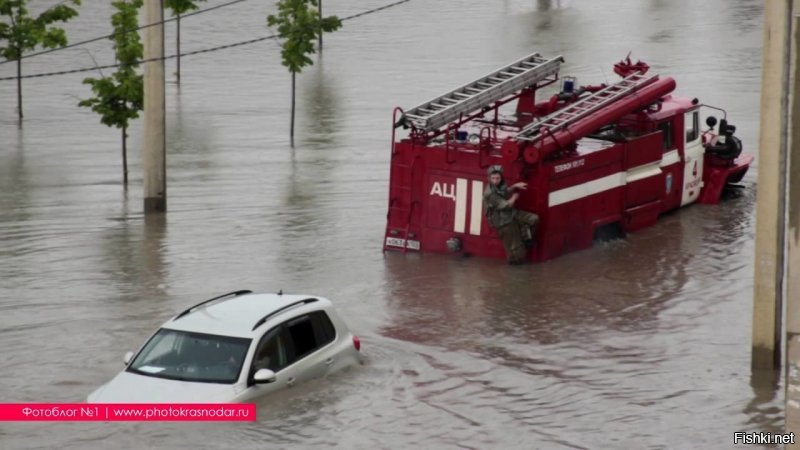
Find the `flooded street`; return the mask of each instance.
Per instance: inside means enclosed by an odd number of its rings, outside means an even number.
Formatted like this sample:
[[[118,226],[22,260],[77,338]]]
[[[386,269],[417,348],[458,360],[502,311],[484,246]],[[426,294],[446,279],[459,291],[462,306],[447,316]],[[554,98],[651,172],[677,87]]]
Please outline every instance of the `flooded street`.
[[[553,449],[731,448],[735,431],[782,431],[783,393],[750,376],[755,169],[746,175],[744,195],[716,206],[695,205],[662,218],[653,228],[536,266],[510,267],[500,261],[380,252],[386,218],[392,107],[413,105],[535,51],[566,57],[562,74],[574,74],[586,85],[613,79],[612,64],[631,51],[659,73],[677,78],[677,92],[726,109],[749,154],[757,152],[763,2],[752,0],[465,1],[413,0],[405,4],[346,22],[341,31],[325,36],[324,55],[298,77],[296,149],[289,148],[290,79],[273,40],[182,59],[182,85],[173,84],[174,61],[167,65],[168,215],[144,218],[142,213],[141,120],[129,132],[130,188],[123,190],[119,131],[102,126],[94,113],[76,104],[90,92],[80,81],[93,73],[29,79],[24,82],[26,119],[17,126],[15,82],[0,81],[0,400],[8,402],[77,402],[121,370],[124,352],[137,349],[152,331],[181,309],[214,295],[239,289],[317,294],[331,298],[362,342],[367,364],[261,402],[256,423],[223,424],[153,423],[0,423],[0,449],[190,448],[195,449],[335,448],[352,449],[398,448]],[[267,35],[265,16],[275,9],[271,2],[247,1],[182,21],[182,51],[198,50]],[[100,42],[23,61],[25,74],[88,67],[114,62],[110,43]],[[80,17],[66,27],[72,42],[110,31],[108,1],[84,0]],[[325,14],[350,15],[390,2],[325,0]],[[167,54],[174,54],[174,25],[167,26]],[[15,64],[0,65],[0,77],[15,75]]]

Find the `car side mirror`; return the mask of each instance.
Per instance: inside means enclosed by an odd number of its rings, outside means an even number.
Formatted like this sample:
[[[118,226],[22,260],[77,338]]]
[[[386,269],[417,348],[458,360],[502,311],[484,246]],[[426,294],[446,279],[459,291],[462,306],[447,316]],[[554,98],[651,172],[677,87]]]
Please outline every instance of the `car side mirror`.
[[[276,381],[276,374],[271,370],[264,368],[257,370],[253,377],[254,383],[259,384],[265,384],[272,383]]]
[[[123,361],[126,366],[129,364],[133,356],[133,352],[131,350],[124,355],[124,357]]]
[[[706,124],[713,130],[714,128],[717,124],[717,119],[713,116],[708,116],[706,120]]]

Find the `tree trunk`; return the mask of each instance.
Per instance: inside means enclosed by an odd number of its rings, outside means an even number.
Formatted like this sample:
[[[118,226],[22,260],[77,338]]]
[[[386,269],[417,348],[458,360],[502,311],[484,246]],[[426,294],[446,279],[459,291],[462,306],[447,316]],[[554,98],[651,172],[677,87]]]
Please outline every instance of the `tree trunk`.
[[[23,118],[22,93],[22,72],[21,53],[20,56],[17,60],[17,83],[18,91],[17,95],[18,99],[18,109],[19,119]]]
[[[290,141],[291,147],[294,147],[294,138],[295,116],[295,90],[296,82],[295,84],[296,77],[296,73],[292,72],[292,93],[291,114],[290,137]]]
[[[123,126],[122,131],[122,149],[123,171],[123,180],[125,188],[127,190],[128,180],[127,154],[127,148],[126,144],[127,136],[127,128]]]
[[[323,32],[321,28],[320,27],[319,34],[319,41],[318,45],[320,53],[321,53],[323,45]],[[321,21],[322,17],[322,0],[319,0],[318,5],[318,10],[319,18]]]
[[[176,52],[177,66],[176,75],[177,83],[180,84],[181,73],[180,56],[180,14],[177,14],[176,25],[177,25],[176,42],[177,54]]]

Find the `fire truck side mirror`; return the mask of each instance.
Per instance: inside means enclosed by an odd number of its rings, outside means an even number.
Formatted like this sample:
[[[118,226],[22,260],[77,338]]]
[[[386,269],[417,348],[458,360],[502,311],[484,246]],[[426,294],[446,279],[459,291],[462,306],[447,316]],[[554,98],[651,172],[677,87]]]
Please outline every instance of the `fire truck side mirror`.
[[[716,126],[718,122],[716,118],[714,116],[709,116],[706,120],[706,124],[711,128],[709,129],[713,130],[715,126]]]

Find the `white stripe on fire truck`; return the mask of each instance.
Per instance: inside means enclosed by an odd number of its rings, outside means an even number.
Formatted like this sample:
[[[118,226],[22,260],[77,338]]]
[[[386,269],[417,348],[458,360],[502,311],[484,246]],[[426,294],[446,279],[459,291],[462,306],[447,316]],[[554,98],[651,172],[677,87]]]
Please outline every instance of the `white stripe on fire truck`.
[[[665,167],[680,162],[680,158],[679,154],[677,150],[671,150],[663,155],[660,165],[661,167]]]
[[[631,183],[648,178],[654,176],[660,175],[663,173],[660,167],[661,161],[657,161],[655,162],[646,164],[629,169],[626,173],[626,177],[627,183]]]
[[[578,185],[566,188],[550,193],[548,203],[550,207],[559,205],[602,192],[633,182],[661,174],[660,167],[666,167],[680,162],[680,157],[677,150],[671,150],[663,155],[662,160],[658,163],[647,164],[633,168],[625,172],[620,172]]]
[[[456,183],[456,207],[455,216],[454,231],[458,233],[464,233],[466,224],[466,211],[468,191],[468,187],[467,180],[463,178],[457,178]]]
[[[548,205],[551,207],[559,205],[602,192],[624,185],[626,181],[626,172],[620,172],[600,178],[578,185],[569,187],[549,193]]]
[[[471,201],[470,224],[470,234],[475,235],[480,235],[483,213],[482,214],[483,192],[483,182],[478,180],[473,180],[471,188]]]

